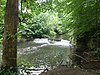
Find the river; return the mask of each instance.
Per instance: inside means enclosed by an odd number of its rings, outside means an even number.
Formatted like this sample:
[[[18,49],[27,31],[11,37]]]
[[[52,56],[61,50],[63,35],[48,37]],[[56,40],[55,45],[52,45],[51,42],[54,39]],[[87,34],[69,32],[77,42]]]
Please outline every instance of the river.
[[[17,53],[18,51],[17,55],[18,54],[17,58],[18,62],[17,61],[18,65],[26,67],[30,68],[28,67],[43,68],[54,69],[56,67],[60,65],[70,65],[72,62],[70,58],[71,56],[71,52],[70,48],[71,46],[70,41],[61,39],[62,40],[56,40],[45,38],[40,38],[42,39],[37,38],[37,39],[32,40],[34,41],[30,41],[19,43],[18,44],[18,49]],[[1,57],[0,55],[0,59],[1,61]]]

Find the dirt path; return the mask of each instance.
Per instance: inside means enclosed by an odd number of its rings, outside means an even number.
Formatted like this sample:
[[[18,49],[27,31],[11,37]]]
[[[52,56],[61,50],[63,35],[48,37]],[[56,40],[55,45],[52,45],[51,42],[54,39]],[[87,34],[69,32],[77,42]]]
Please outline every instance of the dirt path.
[[[60,67],[59,67],[55,69],[41,74],[42,75],[100,75],[100,70],[95,70],[97,71],[91,70],[85,70],[77,68],[68,68],[64,66]]]

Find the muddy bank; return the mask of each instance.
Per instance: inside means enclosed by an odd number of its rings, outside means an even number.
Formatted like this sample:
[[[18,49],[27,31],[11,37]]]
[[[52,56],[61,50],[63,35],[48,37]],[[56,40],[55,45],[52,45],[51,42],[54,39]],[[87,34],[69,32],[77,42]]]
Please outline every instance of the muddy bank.
[[[65,66],[61,66],[57,68],[47,72],[44,72],[40,75],[100,75],[100,70],[91,70],[93,69],[89,70],[76,68],[68,68]]]

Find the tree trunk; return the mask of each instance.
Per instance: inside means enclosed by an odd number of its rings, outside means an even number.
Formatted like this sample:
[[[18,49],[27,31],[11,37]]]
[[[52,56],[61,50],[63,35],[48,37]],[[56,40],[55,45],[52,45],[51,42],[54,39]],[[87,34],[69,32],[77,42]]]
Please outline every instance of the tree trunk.
[[[17,69],[16,70],[17,64],[17,38],[16,34],[17,32],[18,18],[18,0],[7,0],[6,6],[6,10],[4,22],[5,22],[4,27],[3,43],[3,49],[2,62],[2,66],[6,68],[4,69],[10,69],[12,71],[16,71]]]

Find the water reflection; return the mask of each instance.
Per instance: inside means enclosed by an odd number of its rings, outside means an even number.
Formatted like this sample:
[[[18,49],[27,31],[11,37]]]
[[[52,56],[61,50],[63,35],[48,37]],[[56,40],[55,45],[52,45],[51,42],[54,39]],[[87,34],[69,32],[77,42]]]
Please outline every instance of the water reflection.
[[[71,63],[70,57],[69,57],[71,53],[70,52],[70,45],[71,47],[70,41],[64,40],[52,40],[45,38],[47,39],[36,39],[32,41],[24,43],[19,44],[18,49],[18,64],[22,65],[21,64],[31,65],[36,67],[45,66],[43,67],[48,67],[52,69],[59,65],[60,64],[66,65],[67,64]]]

